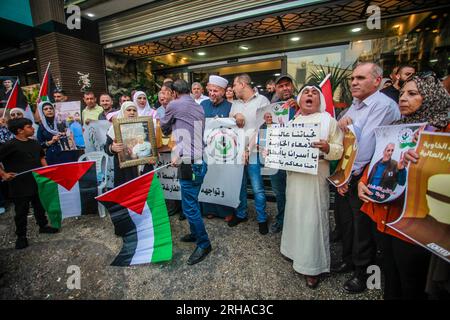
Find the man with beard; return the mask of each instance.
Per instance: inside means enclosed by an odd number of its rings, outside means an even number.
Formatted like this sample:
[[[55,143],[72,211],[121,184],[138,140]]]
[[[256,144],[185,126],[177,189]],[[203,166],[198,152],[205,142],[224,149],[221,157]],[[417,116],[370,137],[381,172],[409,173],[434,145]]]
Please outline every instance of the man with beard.
[[[208,87],[209,99],[201,102],[200,104],[203,108],[205,114],[205,118],[212,118],[219,117],[228,119],[232,104],[225,98],[225,90],[228,84],[227,80],[219,76],[211,75],[209,78]],[[203,214],[207,216],[207,218],[212,218],[216,216],[221,218],[225,218],[227,222],[231,220],[234,209],[230,207],[216,204],[202,203],[203,210]]]
[[[398,68],[396,73],[395,76],[395,80],[396,80],[393,85],[387,87],[381,90],[380,91],[392,99],[398,104],[399,102],[400,89],[408,78],[415,73],[415,69],[413,66],[409,65],[403,65]]]

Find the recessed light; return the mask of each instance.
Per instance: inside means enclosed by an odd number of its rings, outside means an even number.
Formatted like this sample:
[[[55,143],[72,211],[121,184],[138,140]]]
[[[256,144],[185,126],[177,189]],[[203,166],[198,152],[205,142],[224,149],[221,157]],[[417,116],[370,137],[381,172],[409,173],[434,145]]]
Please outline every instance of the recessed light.
[[[357,43],[362,43],[362,40],[358,40]]]
[[[436,15],[434,15],[430,17],[432,18],[430,19],[435,19],[439,16]]]
[[[87,16],[93,18],[91,17],[95,17],[95,14],[91,13],[86,13]]]
[[[414,31],[419,32],[422,30],[419,28]]]
[[[238,47],[241,49],[244,50],[249,50],[249,47],[244,45],[242,45]]]
[[[360,31],[363,29],[361,27],[358,27],[351,29],[352,30],[350,31],[355,33]]]
[[[183,57],[182,60],[186,61],[188,59],[185,57]]]
[[[296,42],[294,41],[299,41],[300,39],[300,37],[294,37],[290,38],[290,40]]]
[[[196,54],[200,56],[204,56],[207,54],[205,52],[201,51]]]
[[[397,24],[392,27],[393,28],[399,28],[400,26],[401,25]]]
[[[431,32],[436,33],[440,32],[439,31],[438,29],[435,29]]]
[[[171,56],[175,55],[175,53],[171,52],[173,53],[170,53]]]
[[[279,73],[275,73],[274,76],[278,77],[278,76],[282,75]]]

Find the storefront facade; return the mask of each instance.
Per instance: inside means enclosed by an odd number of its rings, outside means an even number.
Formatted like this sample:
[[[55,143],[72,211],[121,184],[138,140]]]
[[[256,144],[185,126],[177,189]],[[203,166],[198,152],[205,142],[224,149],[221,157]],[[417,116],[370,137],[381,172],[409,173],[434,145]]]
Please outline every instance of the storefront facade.
[[[104,48],[106,61],[108,89],[113,92],[127,87],[126,78],[113,68],[115,64],[133,66],[135,74],[128,77],[138,79],[143,84],[151,85],[162,82],[165,77],[183,78],[189,81],[199,81],[205,84],[209,74],[219,74],[231,80],[234,74],[248,72],[254,80],[254,85],[263,89],[265,81],[287,71],[296,81],[299,87],[323,66],[333,69],[350,69],[358,61],[375,61],[381,64],[387,77],[395,65],[412,63],[420,70],[433,68],[443,76],[447,75],[449,44],[449,19],[445,9],[450,6],[447,1],[235,1],[214,0],[206,3],[202,1],[163,1],[99,22],[100,41]],[[337,90],[335,101],[348,100],[344,92]]]

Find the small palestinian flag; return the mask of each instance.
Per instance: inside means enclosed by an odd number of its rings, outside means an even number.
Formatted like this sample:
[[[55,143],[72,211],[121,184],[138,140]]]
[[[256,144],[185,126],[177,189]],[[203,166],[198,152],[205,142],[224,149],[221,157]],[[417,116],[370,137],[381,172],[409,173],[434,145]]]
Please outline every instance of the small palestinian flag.
[[[152,171],[99,196],[96,199],[102,203],[108,210],[115,228],[115,233],[123,237],[123,246],[121,251],[112,263],[113,266],[125,266],[155,262],[167,261],[172,259],[172,241],[170,225],[166,206],[162,188],[155,172],[156,171]]]
[[[325,99],[326,104],[326,108],[325,111],[329,113],[334,119],[335,115],[335,110],[333,100],[332,85],[331,87],[330,75],[326,75],[328,76],[324,79],[320,85],[323,94]]]
[[[56,88],[52,77],[49,69],[50,67],[50,62],[49,62],[40,86],[38,101],[39,102],[45,101],[54,102],[53,93]]]
[[[95,161],[88,161],[84,162],[76,162],[53,165],[32,170],[32,173],[37,183],[39,196],[41,202],[48,215],[51,225],[56,228],[60,228],[62,219],[70,217],[74,217],[86,214],[93,214],[98,213],[98,205],[94,198],[98,195],[97,190],[97,181]]]

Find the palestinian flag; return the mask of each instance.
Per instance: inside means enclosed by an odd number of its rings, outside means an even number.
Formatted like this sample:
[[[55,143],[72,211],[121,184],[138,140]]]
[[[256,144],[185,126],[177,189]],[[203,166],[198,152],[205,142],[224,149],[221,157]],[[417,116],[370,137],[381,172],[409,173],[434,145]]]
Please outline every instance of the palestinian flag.
[[[327,76],[324,80],[320,85],[323,94],[325,99],[326,104],[326,108],[325,111],[329,113],[334,119],[335,115],[335,110],[333,100],[332,85],[331,87],[330,75],[327,75]]]
[[[152,171],[99,196],[96,199],[102,203],[108,210],[115,228],[115,233],[123,237],[123,246],[121,251],[112,263],[113,266],[126,266],[153,262],[158,262],[171,260],[172,256],[172,240],[169,219],[162,188],[155,172],[156,171]]]
[[[98,195],[97,190],[97,181],[95,161],[88,161],[84,162],[76,162],[53,165],[32,170],[32,173],[37,183],[40,201],[47,212],[51,225],[56,228],[60,228],[62,219],[70,217],[74,217],[86,214],[97,213],[99,208],[94,198]]]
[[[50,67],[50,62],[49,62],[40,86],[39,94],[38,99],[38,103],[44,101],[49,101],[53,103],[54,102],[53,93],[56,88],[52,77],[49,69]]]

